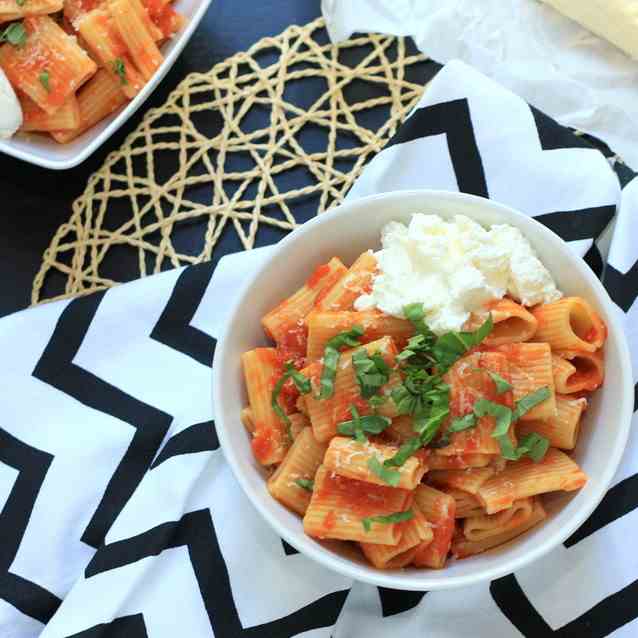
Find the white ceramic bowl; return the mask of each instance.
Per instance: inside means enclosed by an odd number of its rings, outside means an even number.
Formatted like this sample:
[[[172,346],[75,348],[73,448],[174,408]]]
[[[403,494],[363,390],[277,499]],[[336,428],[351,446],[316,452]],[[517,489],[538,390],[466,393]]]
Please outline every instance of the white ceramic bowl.
[[[57,144],[50,136],[33,133],[19,134],[8,140],[0,140],[0,152],[45,168],[61,170],[71,168],[81,163],[95,151],[134,114],[155,89],[172,66],[201,20],[212,0],[176,0],[173,7],[187,19],[185,26],[160,49],[165,59],[151,79],[133,99],[70,143],[66,144]]]
[[[280,535],[300,551],[327,567],[355,579],[390,588],[410,590],[429,590],[464,586],[508,574],[530,563],[560,544],[586,520],[603,496],[615,472],[626,444],[633,408],[633,390],[629,355],[618,313],[603,287],[584,262],[573,254],[558,236],[532,219],[504,206],[485,199],[462,194],[430,191],[403,191],[364,198],[347,203],[305,224],[281,242],[271,257],[245,286],[232,310],[224,333],[218,344],[214,364],[213,391],[217,432],[226,457],[242,487],[256,508]],[[241,352],[267,343],[260,325],[261,316],[300,286],[317,265],[336,255],[349,264],[364,250],[378,247],[381,227],[390,220],[406,221],[416,212],[435,213],[444,217],[463,214],[483,224],[506,223],[518,227],[532,244],[564,293],[586,297],[608,325],[609,335],[605,348],[606,377],[604,385],[594,395],[585,416],[577,448],[573,456],[590,478],[586,486],[579,492],[550,494],[544,498],[549,518],[540,525],[504,546],[464,560],[451,560],[443,570],[409,569],[397,571],[381,571],[349,554],[342,554],[304,534],[300,518],[275,501],[267,492],[263,471],[253,458],[248,436],[239,419],[240,410],[247,402],[240,360]]]

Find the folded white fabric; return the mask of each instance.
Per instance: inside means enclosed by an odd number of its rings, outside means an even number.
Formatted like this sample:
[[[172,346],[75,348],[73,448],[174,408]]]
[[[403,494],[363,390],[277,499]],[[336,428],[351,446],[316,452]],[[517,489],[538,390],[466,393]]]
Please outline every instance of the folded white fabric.
[[[237,289],[269,253],[269,248],[225,257],[214,272],[209,264],[164,273],[85,298],[42,306],[0,320],[2,415],[0,445],[0,635],[15,638],[209,637],[382,637],[545,636],[635,635],[638,631],[635,601],[638,572],[632,544],[638,517],[638,442],[634,436],[612,488],[595,514],[565,545],[518,574],[462,590],[425,593],[397,592],[351,582],[315,564],[282,542],[255,512],[236,483],[218,447],[210,398],[210,378],[215,342]],[[538,218],[565,238],[600,273],[606,259],[605,281],[620,310],[628,313],[627,332],[638,364],[638,335],[635,299],[638,293],[638,179],[622,189],[607,160],[585,142],[463,63],[451,63],[436,76],[419,104],[388,145],[368,165],[348,197],[396,189],[426,187],[461,190],[498,199]],[[612,239],[609,225],[616,214],[616,234]]]
[[[322,9],[331,39],[336,42],[349,37],[354,32],[377,32],[412,36],[420,50],[441,64],[457,58],[470,64],[566,125],[581,129],[604,140],[632,166],[638,165],[638,62],[550,7],[534,0],[323,0]],[[608,0],[608,22],[623,19],[618,5],[624,4],[626,15],[635,15],[635,0]],[[593,0],[572,0],[573,5],[591,5]],[[626,30],[629,21],[625,17],[625,25],[616,25],[615,30]],[[614,31],[614,25],[600,26],[603,32]],[[598,8],[606,3],[597,1]]]

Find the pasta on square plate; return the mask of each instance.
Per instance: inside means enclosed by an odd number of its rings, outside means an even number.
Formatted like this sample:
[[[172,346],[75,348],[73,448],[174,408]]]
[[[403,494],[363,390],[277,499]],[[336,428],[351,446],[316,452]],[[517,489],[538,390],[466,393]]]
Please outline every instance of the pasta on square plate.
[[[348,269],[338,257],[316,267],[303,286],[262,318],[262,326],[275,345],[253,349],[242,356],[249,405],[240,416],[249,433],[256,460],[272,473],[267,483],[271,496],[302,517],[306,535],[354,544],[375,568],[396,569],[410,565],[431,569],[500,546],[545,520],[542,493],[580,490],[588,478],[568,453],[577,446],[581,417],[587,406],[587,396],[603,383],[606,327],[584,298],[562,296],[522,235],[509,250],[498,237],[511,237],[510,227],[501,226],[486,230],[464,217],[446,223],[434,215],[414,215],[408,228],[393,222],[382,231],[382,250],[364,252]],[[421,279],[400,291],[401,269],[411,259],[420,259]],[[532,267],[533,277],[516,263],[522,253]]]
[[[177,33],[185,24],[185,19],[173,8],[170,0],[0,0],[0,68],[6,75],[19,100],[23,115],[22,132],[44,133],[60,144],[69,143],[135,97],[156,73],[164,59],[159,47]]]

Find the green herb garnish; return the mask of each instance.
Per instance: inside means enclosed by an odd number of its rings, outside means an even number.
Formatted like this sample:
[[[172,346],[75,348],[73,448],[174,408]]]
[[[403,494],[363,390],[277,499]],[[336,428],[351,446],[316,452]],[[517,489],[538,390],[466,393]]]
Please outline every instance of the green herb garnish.
[[[529,411],[544,401],[548,399],[551,395],[549,388],[545,386],[523,397],[518,401],[516,403],[514,411],[513,420],[518,420]]]
[[[513,420],[512,411],[507,406],[485,399],[480,399],[475,402],[473,410],[475,415],[478,417],[491,416],[495,417],[495,426],[492,432],[491,436],[495,438],[506,435]]]
[[[373,395],[368,401],[369,405],[374,408],[379,407],[387,402],[387,401],[389,397],[386,395]]]
[[[271,406],[279,418],[283,421],[286,426],[289,440],[292,441],[292,437],[291,422],[284,410],[278,402],[278,398],[287,380],[291,378],[301,393],[306,394],[311,391],[311,384],[309,379],[296,370],[291,362],[287,362],[284,368],[284,372],[275,385],[271,395]]]
[[[400,474],[398,471],[389,469],[382,463],[379,460],[376,456],[372,456],[368,461],[367,466],[370,471],[377,476],[384,482],[393,487],[396,487],[400,481]]]
[[[347,346],[351,347],[355,347],[359,345],[359,338],[365,333],[361,326],[355,325],[350,330],[338,334],[327,342],[324,352],[322,373],[320,383],[320,391],[318,399],[327,399],[332,397],[334,393],[334,381],[336,376],[338,363],[340,356],[340,348]]]
[[[26,0],[14,0],[16,1],[16,5],[20,7],[24,6]]]
[[[39,74],[38,78],[41,84],[47,92],[50,92],[50,75],[48,70],[44,70]]]
[[[366,437],[358,410],[355,405],[352,405],[350,409],[352,416],[352,420],[354,424],[354,437],[357,442],[362,443],[367,443],[367,437]]]
[[[299,487],[309,492],[312,492],[314,488],[314,481],[309,479],[299,478],[301,479],[296,479],[295,482]]]
[[[527,454],[534,462],[538,462],[543,459],[549,447],[549,440],[535,432],[531,432],[523,437],[522,437],[517,448],[516,453],[520,456]]]
[[[413,428],[415,432],[419,433],[422,446],[427,445],[434,437],[442,424],[449,414],[449,407],[433,406],[428,416],[422,415],[415,415],[414,420]]]
[[[415,516],[412,510],[405,510],[407,511],[398,512],[388,515],[382,515],[363,518],[361,522],[366,532],[370,532],[373,523],[388,524],[392,524],[405,521],[410,520]]]
[[[477,425],[477,419],[475,414],[469,413],[462,417],[458,417],[453,420],[445,432],[440,438],[439,440],[433,443],[432,447],[440,448],[445,447],[450,444],[451,434],[473,428]]]
[[[361,428],[363,432],[371,434],[379,434],[385,430],[391,423],[391,419],[377,415],[368,415],[366,416],[360,416],[358,420]],[[355,419],[343,422],[338,425],[337,428],[338,433],[347,436],[355,436],[356,430],[356,426]]]
[[[116,58],[112,63],[114,73],[119,76],[121,85],[127,85],[128,83],[125,64],[121,58]]]
[[[449,332],[439,337],[434,345],[433,350],[434,355],[437,361],[437,368],[441,371],[447,370],[460,358],[472,348],[480,344],[490,333],[493,327],[493,321],[490,313],[487,319],[476,331],[470,332]]]
[[[25,28],[21,22],[17,22],[9,25],[0,35],[0,43],[7,42],[16,47],[22,46],[26,43],[27,35]]]
[[[365,399],[369,399],[373,397],[381,387],[389,381],[390,373],[390,368],[385,362],[381,354],[377,353],[369,355],[364,347],[354,353],[352,359],[353,366],[355,370],[355,375],[361,391],[361,396]]]
[[[418,334],[424,337],[430,346],[434,345],[436,338],[436,336],[425,322],[425,312],[423,308],[423,304],[417,303],[413,303],[404,306],[403,311],[406,317],[414,326]]]
[[[504,393],[512,389],[512,385],[508,381],[498,374],[489,370],[482,368],[480,370],[487,372],[490,377],[494,382],[496,387],[496,393],[499,395]]]

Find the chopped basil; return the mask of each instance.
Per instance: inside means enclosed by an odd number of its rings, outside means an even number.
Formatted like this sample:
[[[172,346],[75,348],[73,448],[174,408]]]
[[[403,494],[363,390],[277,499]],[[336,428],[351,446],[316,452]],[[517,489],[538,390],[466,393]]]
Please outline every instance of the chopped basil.
[[[500,395],[512,389],[512,385],[508,381],[498,374],[492,371],[485,369],[481,369],[488,373],[489,377],[494,381],[496,388],[496,393]]]
[[[364,333],[362,326],[354,325],[352,329],[338,334],[327,342],[324,352],[322,373],[320,383],[320,391],[318,399],[327,399],[332,397],[334,393],[334,385],[340,353],[339,349],[346,346],[355,347],[359,344],[359,339]]]
[[[508,435],[510,425],[517,420],[527,412],[550,396],[550,390],[546,387],[542,387],[517,401],[514,411],[500,404],[484,399],[478,400],[474,406],[474,414],[479,417],[488,415],[496,417],[496,423],[491,435],[499,442],[502,456],[508,460],[516,460],[528,452],[542,458],[547,450],[542,448],[544,444],[533,439],[529,446],[520,446],[515,449]]]
[[[314,488],[314,481],[309,479],[299,478],[301,479],[296,479],[295,482],[299,487],[309,492],[312,492]]]
[[[512,411],[507,406],[485,399],[480,399],[475,402],[473,410],[475,415],[479,417],[488,416],[493,416],[496,420],[494,429],[492,432],[492,437],[496,438],[507,433],[513,420],[512,415]]]
[[[292,378],[293,382],[301,394],[307,394],[311,392],[312,388],[310,379],[306,377],[293,367],[289,362],[287,365],[289,366],[288,371],[290,378]]]
[[[422,447],[427,445],[435,436],[443,422],[449,414],[449,407],[433,407],[429,415],[415,415],[413,429],[420,435]]]
[[[379,460],[376,456],[372,456],[368,461],[367,466],[370,471],[377,476],[384,482],[393,487],[396,487],[400,481],[400,473],[397,471],[388,469]]]
[[[17,22],[9,25],[0,35],[0,43],[5,42],[5,41],[14,46],[17,47],[23,46],[26,42],[27,38],[26,30],[21,22]]]
[[[549,440],[534,432],[532,432],[522,438],[518,446],[514,448],[511,441],[508,437],[503,437],[503,441],[499,440],[501,447],[501,453],[504,458],[514,461],[519,460],[522,456],[527,455],[531,457],[534,462],[538,462],[543,459],[549,447]]]
[[[431,446],[433,447],[440,448],[445,447],[450,444],[451,435],[456,432],[458,432],[473,428],[477,425],[477,419],[475,414],[470,413],[460,417],[455,418],[440,439]]]
[[[24,6],[26,0],[14,0],[16,1],[16,5],[20,7]]]
[[[398,354],[396,358],[398,362],[408,361],[416,363],[416,359],[420,359],[422,364],[433,364],[435,361],[431,353],[432,345],[426,336],[418,334],[409,339],[405,348]]]
[[[384,465],[387,467],[395,466],[400,467],[414,454],[422,447],[421,438],[420,436],[415,436],[402,444],[395,455],[391,458],[384,461]]]
[[[543,459],[549,447],[549,440],[535,432],[531,432],[523,437],[522,437],[517,448],[517,454],[523,455],[527,454],[534,462],[538,462]]]
[[[360,387],[361,395],[364,399],[368,399],[374,396],[379,389],[389,381],[390,373],[390,368],[379,353],[369,355],[365,349],[362,348],[353,354],[352,361],[355,371],[355,376]]]
[[[418,334],[424,337],[431,347],[434,343],[436,337],[425,321],[425,312],[422,303],[414,303],[403,306],[403,312],[406,317],[414,326]]]
[[[350,409],[351,410],[352,418],[354,425],[354,437],[357,442],[362,443],[367,443],[367,437],[366,437],[358,410],[355,405],[352,405]]]
[[[389,396],[385,395],[373,395],[368,401],[369,405],[373,407],[374,408],[379,407],[387,402]]]
[[[470,332],[449,332],[439,337],[433,347],[433,352],[440,372],[448,369],[461,357],[473,347],[478,345],[491,333],[493,326],[493,321],[490,313],[487,319],[476,331]]]
[[[280,394],[286,381],[291,378],[301,393],[309,393],[311,390],[310,380],[296,370],[291,362],[287,362],[284,368],[284,372],[273,388],[271,396],[271,406],[279,418],[283,421],[286,426],[289,440],[292,441],[291,421],[288,417],[278,401],[279,394]]]
[[[359,417],[359,423],[362,431],[371,434],[379,434],[385,430],[391,423],[391,419],[377,415],[368,415]],[[338,425],[337,428],[338,433],[347,436],[355,436],[355,425],[356,427],[355,419],[343,422]]]
[[[367,517],[362,519],[362,524],[366,533],[371,530],[372,523],[388,524],[392,524],[405,521],[410,520],[415,516],[412,510],[407,510],[400,512],[396,512],[392,514]]]
[[[529,411],[539,404],[548,399],[551,395],[549,388],[545,386],[523,397],[517,401],[514,411],[513,420],[518,420]]]
[[[119,76],[121,85],[127,85],[128,81],[126,72],[126,68],[124,62],[121,58],[116,58],[112,63],[114,73]]]
[[[38,78],[41,84],[47,92],[50,92],[50,75],[48,70],[44,70],[39,74]]]

